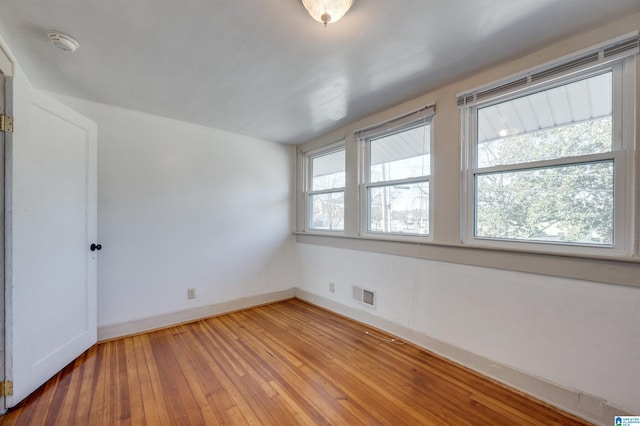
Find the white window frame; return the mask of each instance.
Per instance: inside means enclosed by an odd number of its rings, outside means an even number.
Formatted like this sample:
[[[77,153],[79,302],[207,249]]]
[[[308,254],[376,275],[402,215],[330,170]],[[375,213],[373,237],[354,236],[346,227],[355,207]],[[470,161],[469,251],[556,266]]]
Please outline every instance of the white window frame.
[[[630,256],[638,249],[634,247],[634,224],[635,188],[634,176],[635,80],[636,58],[632,55],[595,65],[591,65],[561,73],[557,73],[545,81],[514,90],[465,105],[470,96],[465,94],[461,99],[461,118],[463,146],[463,169],[462,212],[463,222],[461,231],[463,244],[482,247],[555,253],[621,257]],[[575,243],[514,240],[475,236],[476,219],[475,188],[476,176],[495,172],[520,171],[576,164],[590,163],[612,159],[614,163],[614,246],[601,246]],[[613,111],[612,148],[611,152],[500,166],[477,168],[477,111],[481,108],[567,84],[579,80],[607,72],[612,70],[613,92]]]
[[[346,155],[345,139],[340,141],[303,153],[303,176],[304,222],[303,226],[304,232],[317,234],[338,235],[344,235],[345,231],[345,218],[343,217],[343,230],[333,230],[319,229],[311,227],[312,216],[313,212],[311,206],[311,198],[316,195],[339,193],[341,192],[345,198],[346,181],[343,187],[320,190],[311,190],[311,186],[313,181],[312,171],[312,163],[313,159],[344,150]],[[346,176],[347,166],[345,159],[345,166],[344,170]],[[346,216],[346,206],[343,215]]]
[[[405,117],[400,118],[396,126],[388,124],[376,127],[386,129],[378,131],[363,131],[360,135],[356,135],[359,145],[360,185],[359,184],[360,236],[367,238],[420,242],[433,241],[433,202],[434,198],[433,181],[434,158],[433,153],[435,105],[424,109],[427,113],[407,123]],[[428,221],[429,225],[427,234],[421,234],[386,232],[370,231],[368,228],[370,215],[369,206],[369,189],[383,187],[428,182],[429,190],[429,196]],[[383,137],[420,127],[429,125],[430,144],[429,148],[430,168],[430,174],[422,176],[410,178],[371,182],[370,174],[371,166],[370,161],[371,157],[370,142]]]

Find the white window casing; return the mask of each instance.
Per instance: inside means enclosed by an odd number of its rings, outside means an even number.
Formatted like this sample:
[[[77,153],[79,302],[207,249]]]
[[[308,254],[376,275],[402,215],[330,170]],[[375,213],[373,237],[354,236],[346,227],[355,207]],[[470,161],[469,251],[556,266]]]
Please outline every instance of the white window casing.
[[[432,228],[433,191],[431,187],[433,164],[432,148],[433,132],[432,119],[435,113],[435,105],[431,105],[390,121],[356,132],[355,137],[359,145],[359,229],[360,237],[409,241],[421,241],[430,240],[433,233]]]
[[[515,76],[459,95],[458,102],[461,112],[463,148],[462,171],[463,175],[461,241],[467,245],[568,254],[581,254],[618,257],[631,255],[638,251],[634,245],[635,169],[635,63],[638,50],[638,34],[634,33],[613,40]],[[493,188],[507,188],[517,174],[535,176],[546,173],[566,176],[570,169],[586,171],[598,167],[603,170],[609,164],[613,164],[612,236],[597,241],[598,232],[591,233],[594,240],[575,239],[566,241],[559,237],[555,240],[550,236],[520,238],[507,235],[482,235],[478,227],[478,209],[495,208],[499,203],[478,205],[479,179],[504,177],[507,186]],[[498,164],[485,164],[479,153],[480,144],[487,140],[500,142],[512,137],[508,128],[499,129],[497,123],[518,120],[523,130],[514,133],[514,138],[527,133],[540,134],[570,127],[582,121],[595,122],[601,117],[606,122],[606,103],[598,100],[610,101],[603,92],[588,85],[597,80],[605,81],[611,74],[610,114],[611,118],[611,149],[592,152],[574,152],[550,158],[526,158]],[[544,197],[545,191],[528,194]],[[582,94],[576,87],[589,86]],[[562,236],[561,224],[554,232]],[[525,131],[531,124],[535,125],[532,131]],[[501,209],[508,210],[510,205],[502,205]],[[555,96],[558,100],[544,103]],[[484,116],[479,124],[481,111]],[[568,105],[561,109],[557,105]],[[576,218],[581,211],[577,209]]]
[[[340,234],[344,233],[344,202],[346,165],[344,160],[345,154],[345,146],[343,140],[312,151],[302,153],[303,180],[302,185],[304,189],[302,208],[304,212],[304,221],[302,225],[305,232],[317,233]],[[325,209],[333,207],[330,211],[322,211],[326,214],[315,214],[319,203]],[[323,183],[323,177],[329,180]],[[314,204],[314,200],[319,202]]]

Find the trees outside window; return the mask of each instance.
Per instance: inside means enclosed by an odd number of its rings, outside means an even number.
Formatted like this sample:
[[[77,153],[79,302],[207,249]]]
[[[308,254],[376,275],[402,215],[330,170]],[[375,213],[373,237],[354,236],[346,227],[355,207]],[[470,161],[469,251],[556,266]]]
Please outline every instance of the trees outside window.
[[[620,66],[567,80],[555,82],[516,96],[503,96],[500,100],[481,103],[468,107],[470,131],[473,143],[469,144],[471,164],[467,172],[471,194],[471,236],[476,239],[550,243],[607,247],[616,247],[616,226],[623,226],[617,222],[616,210],[624,208],[624,194],[619,192],[618,179],[624,179],[625,149],[622,139],[616,137],[615,127],[621,123],[614,106],[620,91],[615,88]]]
[[[344,198],[345,176],[345,148],[341,148],[318,153],[307,158],[309,171],[307,196],[308,220],[307,227],[312,230],[335,231],[344,231]]]

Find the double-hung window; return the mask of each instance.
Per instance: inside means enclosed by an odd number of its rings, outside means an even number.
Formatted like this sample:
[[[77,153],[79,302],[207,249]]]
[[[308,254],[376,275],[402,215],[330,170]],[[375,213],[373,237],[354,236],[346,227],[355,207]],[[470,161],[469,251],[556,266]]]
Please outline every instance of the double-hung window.
[[[332,149],[326,149],[320,152],[312,153],[306,156],[307,168],[307,187],[306,202],[307,220],[306,229],[314,231],[344,231],[344,225],[345,160],[345,150],[343,145]]]
[[[361,187],[361,205],[363,230],[364,234],[425,236],[430,234],[430,187],[432,163],[431,152],[432,128],[431,123],[435,108],[431,106],[395,121],[360,132],[356,135],[363,145],[363,183]]]
[[[503,84],[460,97],[466,136],[466,240],[502,245],[529,243],[552,250],[600,252],[604,249],[620,254],[629,253],[632,227],[632,207],[633,129],[634,57],[626,54],[623,43],[608,47],[622,57],[607,59],[605,48],[543,70],[538,70]],[[637,51],[637,36],[634,50],[631,42],[627,53]]]

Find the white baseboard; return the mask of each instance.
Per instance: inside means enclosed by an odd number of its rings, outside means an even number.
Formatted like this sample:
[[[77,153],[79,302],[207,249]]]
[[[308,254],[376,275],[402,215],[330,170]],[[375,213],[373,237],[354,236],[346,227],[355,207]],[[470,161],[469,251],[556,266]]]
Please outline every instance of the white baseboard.
[[[246,297],[226,302],[179,311],[147,318],[117,324],[98,327],[98,342],[100,342],[159,329],[190,322],[205,318],[223,314],[293,298],[295,295],[295,288],[285,290],[272,293]]]
[[[493,361],[428,336],[422,333],[361,310],[347,306],[321,296],[296,288],[294,295],[298,298],[346,317],[389,333],[486,376],[591,422],[601,425],[612,425],[615,416],[631,415],[625,411],[610,405],[605,401],[598,397],[584,393],[574,389],[569,389],[513,368]]]

